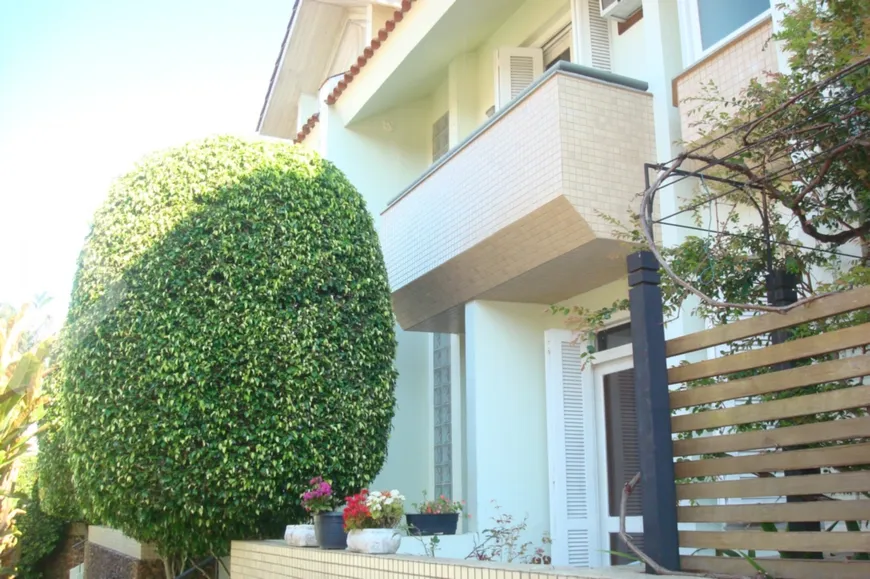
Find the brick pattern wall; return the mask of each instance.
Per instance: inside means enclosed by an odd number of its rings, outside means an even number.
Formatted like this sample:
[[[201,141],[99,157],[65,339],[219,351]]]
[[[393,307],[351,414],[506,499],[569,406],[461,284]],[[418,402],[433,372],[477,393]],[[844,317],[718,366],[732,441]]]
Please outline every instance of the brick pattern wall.
[[[601,569],[555,568],[542,566],[499,564],[464,560],[406,556],[376,556],[337,551],[290,547],[279,541],[263,541],[259,542],[232,542],[231,575],[233,579],[402,579],[410,577],[440,579],[638,579],[643,576],[635,569],[617,568]],[[665,579],[670,576],[660,576]]]
[[[754,77],[762,81],[766,72],[776,72],[778,68],[775,47],[770,40],[772,33],[772,21],[769,19],[756,26],[682,73],[675,81],[681,119],[682,136],[684,141],[693,142],[700,136],[698,128],[691,125],[702,115],[690,112],[704,103],[698,101],[686,100],[703,95],[703,88],[711,82],[715,83],[719,95],[727,99],[738,96]]]

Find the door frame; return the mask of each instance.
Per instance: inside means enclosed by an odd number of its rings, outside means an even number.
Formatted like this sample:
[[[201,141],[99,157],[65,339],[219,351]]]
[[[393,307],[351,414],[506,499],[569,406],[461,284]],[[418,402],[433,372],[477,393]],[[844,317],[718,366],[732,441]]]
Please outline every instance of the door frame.
[[[608,481],[605,404],[604,393],[604,376],[633,368],[632,345],[626,345],[601,352],[611,354],[604,360],[600,361],[596,359],[593,363],[592,376],[595,400],[594,410],[597,436],[596,440],[597,454],[596,458],[597,464],[599,499],[602,509],[602,513],[599,519],[601,531],[609,550],[610,533],[619,533],[619,516],[609,516],[609,509],[604,506],[609,505],[608,488]],[[643,533],[643,516],[626,517],[626,532],[631,533]],[[605,566],[610,566],[609,556],[606,556],[607,562]]]

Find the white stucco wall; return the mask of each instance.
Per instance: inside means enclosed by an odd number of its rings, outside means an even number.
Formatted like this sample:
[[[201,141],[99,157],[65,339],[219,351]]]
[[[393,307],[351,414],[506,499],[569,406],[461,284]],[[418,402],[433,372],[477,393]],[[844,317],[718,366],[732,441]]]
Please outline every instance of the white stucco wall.
[[[611,58],[613,72],[636,79],[648,81],[651,72],[644,57],[644,45],[645,41],[644,32],[646,20],[641,19],[622,34],[618,34],[618,28],[615,22],[611,22]]]
[[[431,125],[427,124],[433,107],[429,98],[408,105],[345,127],[335,107],[322,107],[318,129],[322,140],[321,153],[342,170],[363,196],[378,225],[380,211],[390,199],[416,178],[428,166],[431,153]],[[427,334],[403,332],[397,325],[398,349],[395,363],[399,374],[396,390],[396,411],[385,466],[373,483],[374,488],[399,488],[411,503],[421,499],[421,490],[429,488],[430,466],[429,453],[431,424],[428,410],[429,338]]]
[[[518,520],[528,515],[528,529],[524,540],[539,542],[543,533],[549,531],[549,510],[546,411],[544,376],[544,327],[541,321],[542,305],[476,301],[466,305],[466,411],[467,415],[468,497],[471,530],[481,530],[491,525],[491,518],[497,514],[493,501]]]
[[[475,301],[466,306],[466,333],[464,337],[465,391],[465,448],[468,459],[467,498],[470,515],[469,531],[478,531],[487,527],[496,512],[491,501],[497,501],[503,511],[520,520],[528,514],[528,529],[524,539],[538,544],[543,533],[549,531],[550,510],[545,371],[545,331],[549,329],[565,329],[566,317],[549,313],[549,304],[524,304],[486,301]],[[628,294],[627,282],[623,279],[565,301],[562,305],[579,305],[598,309]]]

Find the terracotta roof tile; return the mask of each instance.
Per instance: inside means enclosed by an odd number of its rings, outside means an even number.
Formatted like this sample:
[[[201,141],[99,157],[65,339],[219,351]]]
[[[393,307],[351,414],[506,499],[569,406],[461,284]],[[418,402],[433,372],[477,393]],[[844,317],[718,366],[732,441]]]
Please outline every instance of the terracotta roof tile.
[[[362,54],[358,57],[355,65],[351,66],[325,100],[327,105],[334,104],[347,87],[359,73],[395,28],[397,22],[401,22],[416,0],[402,0],[401,7],[393,13],[393,18],[387,21],[384,26],[379,30],[376,38],[371,39],[369,45],[365,47]],[[319,112],[309,118],[297,135],[294,142],[301,143],[308,135],[319,120]]]
[[[403,21],[404,14],[411,10],[414,0],[402,0],[400,8],[393,13],[393,18],[386,21],[385,26],[378,31],[377,38],[373,38],[370,43],[363,51],[362,55],[358,57],[356,65],[351,67],[341,80],[326,98],[326,105],[333,105],[348,86],[360,72],[361,69],[380,47],[383,42],[388,38],[390,33],[395,29],[397,23]]]
[[[314,127],[319,121],[319,113],[315,113],[308,119],[296,136],[293,143],[300,143],[304,140]]]

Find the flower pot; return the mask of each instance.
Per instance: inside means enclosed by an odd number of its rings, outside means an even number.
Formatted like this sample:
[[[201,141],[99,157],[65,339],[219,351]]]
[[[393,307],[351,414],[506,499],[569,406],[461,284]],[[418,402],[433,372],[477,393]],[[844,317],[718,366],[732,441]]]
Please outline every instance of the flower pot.
[[[288,525],[286,528],[284,538],[288,545],[300,547],[314,547],[318,546],[314,525],[308,524],[303,525]]]
[[[347,534],[344,530],[342,513],[338,512],[325,512],[316,514],[314,528],[318,546],[322,549],[345,549],[347,546]]]
[[[442,535],[454,535],[457,529],[459,513],[446,513],[444,514],[407,514],[406,518],[410,534],[417,536]]]
[[[361,553],[372,554],[393,554],[397,552],[401,542],[401,535],[396,529],[390,528],[384,529],[373,529],[353,530],[348,533],[347,540],[347,544],[348,550]]]

